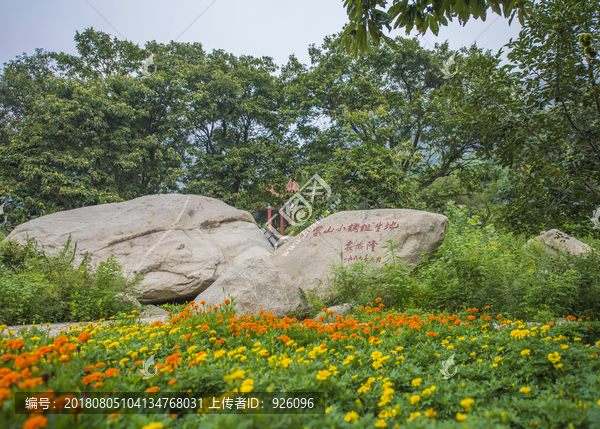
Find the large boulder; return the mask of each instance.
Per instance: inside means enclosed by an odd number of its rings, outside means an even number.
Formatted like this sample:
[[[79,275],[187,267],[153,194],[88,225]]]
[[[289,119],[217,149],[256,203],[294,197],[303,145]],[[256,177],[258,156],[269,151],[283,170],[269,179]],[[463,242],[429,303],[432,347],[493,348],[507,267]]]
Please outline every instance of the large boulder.
[[[377,210],[348,211],[336,213],[317,222],[271,254],[273,261],[287,273],[295,283],[305,291],[320,286],[323,293],[331,287],[331,266],[362,261],[382,263],[386,250],[382,248],[390,239],[400,247],[395,250],[397,256],[402,257],[402,264],[416,266],[422,259],[421,252],[434,253],[445,237],[449,221],[445,216],[422,211],[406,209],[381,209]]]
[[[526,246],[534,242],[542,243],[547,254],[556,255],[560,251],[567,252],[575,255],[588,253],[592,251],[592,247],[556,229],[553,229],[546,232],[543,232],[538,236],[526,242]]]
[[[221,304],[231,297],[235,298],[235,307],[238,314],[252,315],[250,314],[260,315],[260,310],[282,317],[292,311],[302,309],[306,307],[300,288],[269,258],[252,258],[244,261],[225,272],[219,279],[203,292],[196,297],[195,302],[198,304],[204,301],[206,305],[213,306]]]
[[[223,271],[246,259],[256,257],[268,257],[273,250],[250,214],[230,206],[216,199],[195,195],[167,194],[141,197],[127,202],[106,204],[60,212],[38,218],[21,225],[14,229],[6,240],[26,241],[27,236],[36,238],[50,253],[60,250],[71,235],[73,243],[77,243],[78,258],[88,251],[93,261],[104,261],[113,253],[126,274],[133,278],[136,274],[145,277],[140,285],[141,302],[145,304],[163,302],[174,299],[193,298],[214,283]]]

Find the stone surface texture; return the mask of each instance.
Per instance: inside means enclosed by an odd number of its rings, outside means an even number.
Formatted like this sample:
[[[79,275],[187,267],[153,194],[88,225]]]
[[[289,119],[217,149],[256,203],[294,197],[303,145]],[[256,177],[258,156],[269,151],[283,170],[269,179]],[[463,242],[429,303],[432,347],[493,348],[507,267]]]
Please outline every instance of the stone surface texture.
[[[395,251],[397,256],[402,257],[402,264],[416,266],[422,259],[421,252],[434,253],[445,237],[446,230],[449,225],[448,218],[442,215],[422,211],[406,209],[379,209],[375,210],[349,211],[336,213],[317,222],[271,254],[271,258],[305,292],[320,285],[321,291],[326,292],[331,286],[331,268],[335,265],[364,261],[378,263],[383,262],[386,249],[382,248],[391,239],[398,247]]]
[[[215,199],[196,195],[166,194],[146,196],[125,202],[99,205],[60,212],[38,218],[18,226],[6,239],[25,242],[27,236],[36,238],[50,254],[61,249],[71,234],[73,243],[77,242],[77,254],[80,259],[87,251],[95,262],[104,261],[113,253],[125,272],[132,279],[137,274],[144,277],[140,285],[141,302],[145,304],[164,302],[171,299],[192,298],[213,284],[225,270],[248,258],[269,256],[273,249],[262,233],[251,215]]]
[[[568,252],[575,255],[588,253],[592,251],[592,247],[556,229],[553,229],[546,232],[543,232],[538,236],[530,240],[526,244],[528,245],[532,242],[538,242],[543,244],[546,252],[551,255],[556,255],[560,251]]]
[[[229,269],[214,283],[207,289],[196,297],[194,301],[198,304],[204,301],[211,306],[222,304],[230,296],[235,298],[235,307],[238,314],[252,315],[250,314],[260,315],[260,310],[281,317],[292,311],[305,308],[306,304],[302,298],[302,292],[287,275],[268,258],[252,258],[244,261],[234,267]]]

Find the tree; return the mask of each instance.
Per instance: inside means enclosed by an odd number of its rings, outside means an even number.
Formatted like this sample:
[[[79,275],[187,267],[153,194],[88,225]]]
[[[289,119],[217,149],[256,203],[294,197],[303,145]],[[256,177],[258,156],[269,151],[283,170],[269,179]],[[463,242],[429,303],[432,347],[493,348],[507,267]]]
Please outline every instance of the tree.
[[[78,56],[37,51],[35,55],[11,61],[4,70],[1,78],[0,109],[3,115],[0,152],[0,194],[7,203],[5,210],[13,224],[58,211],[102,203],[123,201],[144,195],[162,192],[176,186],[185,153],[186,137],[181,131],[181,120],[185,97],[175,69],[166,67],[147,80],[142,80],[131,75],[149,53],[130,43],[112,39],[107,35],[90,29],[76,36]],[[203,55],[200,45],[188,47],[186,62],[194,60],[192,53]],[[167,54],[178,47],[152,45],[153,50]]]
[[[329,37],[321,48],[310,47],[312,68],[306,69],[293,62],[283,73],[290,82],[289,90],[298,97],[294,100],[303,116],[298,123],[299,132],[307,139],[302,146],[305,175],[319,174],[330,178],[332,189],[344,190],[341,207],[347,209],[393,207],[425,208],[436,204],[435,197],[439,192],[428,196],[428,189],[437,180],[470,168],[476,158],[467,156],[483,149],[488,126],[476,118],[486,103],[476,94],[466,89],[458,78],[444,79],[439,67],[443,59],[449,56],[447,43],[441,46],[434,53],[420,47],[417,40],[396,38],[397,50],[381,46],[359,59],[350,58],[339,51],[339,39]],[[470,79],[486,80],[491,70],[496,67],[500,60],[473,47],[464,51],[465,72]]]
[[[587,54],[579,43],[580,35],[592,33],[597,46],[600,29],[600,18],[596,4],[574,0],[543,0],[534,7],[530,17],[526,20],[518,40],[508,44],[513,49],[507,56],[514,64],[505,66],[490,77],[497,86],[512,86],[519,89],[517,96],[501,103],[500,108],[505,114],[503,120],[490,127],[490,134],[498,143],[492,150],[502,164],[513,168],[509,178],[510,188],[502,197],[507,203],[500,217],[516,231],[537,234],[541,229],[564,228],[565,232],[587,235],[591,230],[590,218],[594,209],[600,205],[600,93],[598,78],[599,60]],[[516,66],[521,70],[509,74]]]
[[[382,40],[389,45],[395,47],[394,41],[382,31],[384,27],[389,31],[399,27],[406,28],[407,36],[415,25],[422,35],[429,29],[437,36],[439,31],[439,24],[446,26],[453,17],[458,17],[463,27],[470,18],[486,20],[487,10],[491,8],[493,12],[499,15],[503,12],[505,18],[510,17],[511,24],[516,12],[522,25],[533,2],[528,0],[416,0],[410,4],[405,0],[393,0],[390,8],[385,10],[388,0],[345,0],[344,4],[346,8],[350,23],[346,26],[342,35],[342,46],[350,53],[356,57],[358,52],[367,53],[370,49],[370,40],[378,46]]]
[[[249,56],[236,57],[216,49],[193,68],[187,77],[186,89],[192,96],[186,110],[186,121],[189,127],[191,145],[184,175],[185,192],[215,197],[237,207],[249,210],[271,203],[283,202],[267,190],[273,187],[282,193],[297,160],[297,144],[287,133],[294,119],[287,113],[284,85],[274,74],[276,67],[270,57],[256,58]]]

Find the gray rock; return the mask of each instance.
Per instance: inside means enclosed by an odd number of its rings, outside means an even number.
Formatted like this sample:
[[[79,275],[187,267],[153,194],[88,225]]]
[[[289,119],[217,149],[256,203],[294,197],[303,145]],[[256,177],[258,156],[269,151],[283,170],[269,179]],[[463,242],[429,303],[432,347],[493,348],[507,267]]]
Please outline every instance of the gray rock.
[[[144,308],[143,312],[141,313],[143,317],[164,316],[168,314],[168,311],[165,310],[154,305],[145,305]]]
[[[325,320],[334,319],[338,316],[345,316],[351,313],[353,309],[351,305],[346,303],[341,305],[334,306],[327,309],[327,313],[322,312],[313,318],[313,320],[318,321],[321,316],[325,316]],[[329,312],[333,311],[335,313],[331,316],[329,316]]]
[[[294,238],[295,237],[289,236],[283,236],[279,238],[275,245],[275,249],[277,249],[281,247],[290,240]]]
[[[129,279],[139,275],[144,277],[139,289],[141,303],[156,303],[179,298],[193,298],[212,284],[225,270],[248,258],[269,256],[273,249],[260,231],[252,216],[247,212],[236,209],[216,199],[195,195],[167,194],[141,197],[127,202],[98,205],[55,213],[32,220],[15,228],[6,239],[24,242],[28,236],[36,238],[49,253],[59,252],[71,233],[73,243],[77,242],[77,253],[79,260],[87,251],[95,262],[104,261],[113,253]]]
[[[533,242],[537,242],[542,244],[547,254],[556,255],[559,251],[568,252],[575,255],[589,253],[593,250],[590,246],[574,238],[555,229],[545,232],[543,232],[538,236],[530,240],[524,245],[529,246]]]
[[[298,286],[305,290],[314,289],[321,285],[321,293],[325,293],[331,286],[330,273],[332,266],[362,261],[382,263],[387,249],[382,248],[390,239],[400,247],[395,250],[397,256],[402,257],[401,263],[405,265],[411,264],[415,267],[422,259],[421,252],[434,253],[445,237],[449,221],[445,216],[428,212],[405,209],[382,209],[378,210],[347,211],[337,213],[317,222],[271,254],[271,259],[287,273]]]
[[[292,311],[305,308],[306,304],[301,296],[302,292],[287,275],[268,258],[253,258],[244,261],[238,265],[228,270],[214,283],[207,289],[196,297],[194,301],[198,304],[204,301],[210,306],[222,304],[228,298],[235,297],[236,313],[248,315],[252,314],[259,315],[261,310],[281,317]]]

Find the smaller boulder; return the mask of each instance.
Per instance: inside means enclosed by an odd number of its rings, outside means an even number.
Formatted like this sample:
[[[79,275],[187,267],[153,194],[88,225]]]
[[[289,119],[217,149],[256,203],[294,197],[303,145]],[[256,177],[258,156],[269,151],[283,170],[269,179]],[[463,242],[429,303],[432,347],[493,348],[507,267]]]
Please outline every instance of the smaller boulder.
[[[326,313],[321,312],[314,317],[313,320],[318,321],[323,315],[326,319],[331,318],[335,319],[338,315],[345,316],[351,313],[353,308],[350,304],[346,303],[346,304],[339,305],[328,308]],[[329,318],[329,312],[333,311],[335,313]]]
[[[221,304],[230,297],[234,297],[237,314],[259,315],[261,310],[281,318],[290,312],[306,308],[306,304],[302,298],[302,291],[274,262],[266,258],[250,258],[224,272],[224,274],[208,288],[195,298],[195,302],[205,301],[207,306],[213,306]]]
[[[560,251],[568,252],[575,255],[592,252],[593,248],[586,244],[556,229],[553,229],[547,232],[543,232],[538,236],[526,242],[526,246],[529,245],[533,242],[539,242],[543,244],[547,254],[556,255]]]
[[[167,311],[158,307],[154,305],[145,305],[144,308],[143,312],[141,313],[143,317],[165,316],[169,314],[168,313]]]

